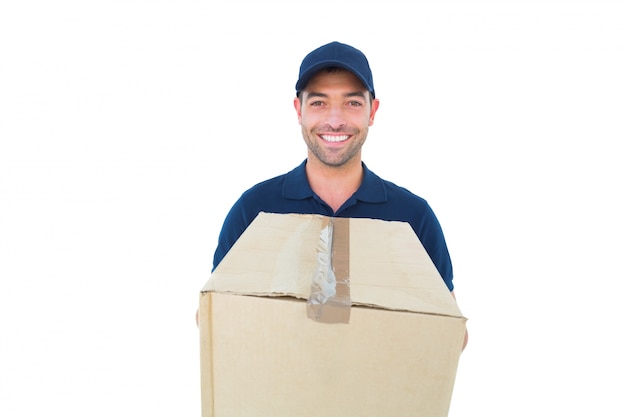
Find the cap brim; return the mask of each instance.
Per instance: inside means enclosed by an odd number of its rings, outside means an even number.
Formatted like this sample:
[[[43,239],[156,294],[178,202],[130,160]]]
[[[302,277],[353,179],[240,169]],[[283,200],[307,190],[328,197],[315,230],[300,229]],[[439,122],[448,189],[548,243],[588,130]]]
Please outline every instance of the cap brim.
[[[372,88],[368,83],[365,77],[360,74],[356,69],[340,61],[334,60],[328,60],[326,61],[320,62],[306,70],[300,77],[296,85],[296,93],[298,94],[305,89],[311,78],[320,71],[326,68],[337,67],[347,70],[354,74],[362,83],[367,90],[374,96],[374,92]]]

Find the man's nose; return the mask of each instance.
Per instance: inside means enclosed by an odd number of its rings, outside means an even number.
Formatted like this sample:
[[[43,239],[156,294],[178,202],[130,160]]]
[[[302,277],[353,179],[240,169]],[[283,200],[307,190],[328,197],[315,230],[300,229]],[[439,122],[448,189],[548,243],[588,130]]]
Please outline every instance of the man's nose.
[[[327,122],[330,127],[335,130],[342,128],[346,124],[342,106],[338,105],[334,105],[329,108],[328,117]]]

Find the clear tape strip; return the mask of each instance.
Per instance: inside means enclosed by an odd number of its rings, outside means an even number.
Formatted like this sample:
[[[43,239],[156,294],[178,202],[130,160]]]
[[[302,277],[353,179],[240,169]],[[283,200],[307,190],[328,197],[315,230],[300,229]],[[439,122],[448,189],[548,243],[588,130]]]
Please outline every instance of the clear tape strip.
[[[349,219],[330,218],[326,225],[322,227],[317,248],[317,267],[311,285],[311,293],[307,302],[307,317],[319,322],[330,323],[349,323],[351,303],[349,280]]]

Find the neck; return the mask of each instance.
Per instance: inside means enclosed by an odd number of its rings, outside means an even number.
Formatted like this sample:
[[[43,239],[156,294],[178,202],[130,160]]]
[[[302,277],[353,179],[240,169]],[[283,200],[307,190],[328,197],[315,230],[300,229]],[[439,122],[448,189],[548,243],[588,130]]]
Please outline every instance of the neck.
[[[330,167],[313,158],[308,158],[306,166],[306,172],[308,181],[313,191],[327,204],[336,212],[356,191],[361,184],[363,175],[363,169],[359,157],[340,167]]]

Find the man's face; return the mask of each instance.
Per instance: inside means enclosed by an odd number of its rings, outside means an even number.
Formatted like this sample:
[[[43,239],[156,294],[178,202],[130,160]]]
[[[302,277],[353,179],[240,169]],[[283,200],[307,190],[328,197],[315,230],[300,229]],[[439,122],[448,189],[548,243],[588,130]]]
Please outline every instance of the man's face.
[[[303,137],[309,149],[309,158],[315,158],[327,166],[334,167],[341,167],[349,162],[360,163],[361,148],[367,137],[368,129],[373,123],[379,103],[377,99],[370,100],[370,94],[359,79],[349,71],[339,70],[329,72],[322,70],[313,77],[301,93],[301,99],[295,98],[294,103],[298,116],[298,120],[302,128]]]

